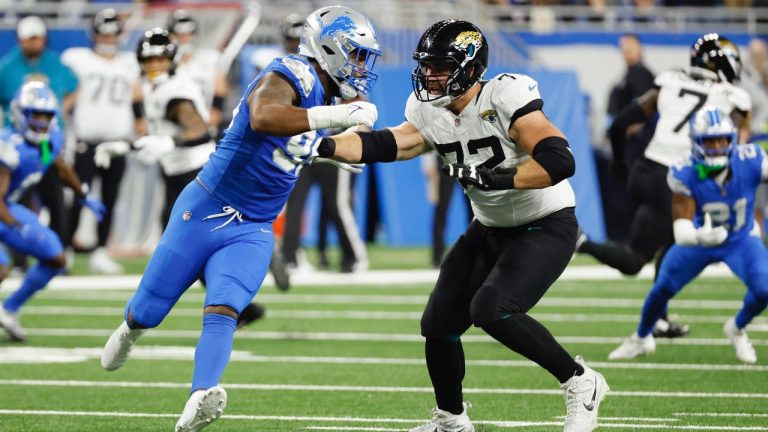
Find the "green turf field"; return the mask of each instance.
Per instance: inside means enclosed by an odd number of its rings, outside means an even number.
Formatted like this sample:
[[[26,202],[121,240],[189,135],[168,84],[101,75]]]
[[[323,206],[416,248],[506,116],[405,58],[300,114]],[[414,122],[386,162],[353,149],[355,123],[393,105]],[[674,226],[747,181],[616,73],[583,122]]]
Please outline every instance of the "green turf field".
[[[232,361],[222,380],[230,396],[225,416],[205,431],[403,431],[428,419],[434,401],[422,355],[423,346],[419,333],[419,319],[430,285],[388,285],[384,276],[379,283],[369,285],[295,286],[287,294],[265,286],[259,296],[268,307],[267,317],[236,336]],[[661,430],[768,431],[768,337],[768,319],[760,317],[751,333],[759,358],[757,366],[740,366],[722,334],[722,322],[734,313],[745,289],[734,279],[702,279],[686,289],[670,309],[691,325],[694,331],[686,339],[660,343],[653,357],[631,362],[607,363],[607,354],[633,331],[649,281],[619,279],[610,281],[559,281],[533,312],[573,354],[580,354],[606,377],[612,389],[601,407],[601,431]],[[100,349],[118,323],[131,289],[116,289],[107,279],[103,290],[50,290],[40,293],[26,308],[22,320],[31,337],[24,346],[0,341],[0,431],[171,431],[187,398],[194,346],[201,327],[202,290],[194,288],[185,295],[164,323],[141,340],[133,358],[118,372],[104,372],[99,364]],[[472,329],[464,338],[467,363],[464,398],[474,405],[469,413],[479,432],[512,430],[533,431],[560,431],[565,408],[559,385],[547,373]],[[429,262],[427,253],[415,249],[408,252]]]

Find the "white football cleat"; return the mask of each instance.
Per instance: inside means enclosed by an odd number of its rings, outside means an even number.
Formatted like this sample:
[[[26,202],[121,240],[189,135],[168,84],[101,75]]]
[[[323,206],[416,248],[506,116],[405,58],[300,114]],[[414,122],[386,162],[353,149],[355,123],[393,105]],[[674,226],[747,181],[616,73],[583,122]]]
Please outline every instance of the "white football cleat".
[[[198,390],[192,393],[184,408],[183,412],[176,425],[175,432],[196,432],[201,430],[213,422],[221,416],[227,404],[227,395],[225,390],[220,386],[216,386],[205,390]]]
[[[89,268],[92,273],[99,274],[119,274],[123,273],[123,266],[112,259],[104,246],[99,248],[95,249],[91,255],[89,261]]]
[[[410,432],[474,432],[475,430],[467,415],[467,411],[472,405],[468,402],[463,402],[463,412],[458,415],[453,414],[447,411],[443,411],[438,408],[433,408],[433,417],[431,421],[424,425],[411,429]]]
[[[145,333],[148,329],[130,329],[124,320],[121,324],[110,337],[104,347],[101,357],[101,364],[104,369],[108,371],[113,371],[119,368],[125,363],[129,356],[133,346],[140,336]]]
[[[735,322],[735,318],[730,318],[724,325],[723,329],[725,336],[729,338],[736,352],[737,358],[741,361],[748,364],[753,364],[757,362],[757,358],[756,353],[744,329],[738,329]]]
[[[649,354],[655,352],[656,346],[654,338],[651,334],[643,338],[639,337],[637,333],[634,333],[630,338],[625,340],[621,345],[610,353],[608,358],[609,360],[630,359]]]
[[[2,306],[0,304],[0,325],[7,333],[12,341],[23,342],[27,339],[26,333],[20,324],[17,313],[13,313],[7,310]]]
[[[584,368],[584,373],[579,376],[574,376],[560,386],[564,393],[567,411],[564,426],[564,432],[592,432],[597,426],[598,410],[601,402],[610,389],[603,375],[586,366],[582,357],[578,355],[575,360]]]

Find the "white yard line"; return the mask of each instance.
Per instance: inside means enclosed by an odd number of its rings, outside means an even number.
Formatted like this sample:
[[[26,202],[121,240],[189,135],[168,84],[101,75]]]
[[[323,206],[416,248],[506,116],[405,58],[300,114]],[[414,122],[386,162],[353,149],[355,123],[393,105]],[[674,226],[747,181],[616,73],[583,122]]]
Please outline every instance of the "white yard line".
[[[426,269],[424,270],[372,270],[357,274],[344,274],[328,272],[317,272],[293,275],[291,279],[293,285],[298,286],[372,285],[415,285],[432,284],[437,280],[438,270]],[[141,275],[120,275],[118,276],[60,276],[51,281],[48,288],[54,290],[113,290],[132,289],[137,288]],[[558,280],[628,280],[616,270],[603,265],[592,265],[580,266],[572,265],[567,268]],[[723,265],[709,266],[698,278],[726,278],[733,277],[729,269]],[[650,265],[645,267],[635,279],[648,280],[653,278],[654,269]],[[9,278],[4,284],[4,288],[17,288],[22,280],[18,278]],[[269,286],[274,284],[273,280],[269,274],[263,284]]]
[[[247,331],[238,333],[236,337],[243,339],[272,340],[358,341],[379,342],[406,342],[423,343],[423,337],[417,334],[387,333],[324,332],[297,332],[261,331]],[[115,329],[52,328],[27,328],[27,334],[31,336],[62,337],[108,337]],[[688,338],[666,339],[661,338],[656,340],[657,345],[714,346],[730,346],[730,342],[724,338]],[[601,345],[612,345],[622,343],[625,337],[560,336],[559,336],[557,340],[563,343],[571,343]],[[200,330],[172,330],[152,329],[143,337],[162,338],[199,338]],[[466,335],[461,338],[463,343],[491,343],[496,341],[487,335]],[[751,338],[752,344],[758,346],[768,346],[768,340]]]
[[[422,312],[392,311],[334,310],[282,310],[270,308],[267,313],[269,318],[294,319],[320,319],[378,321],[376,320],[389,321],[417,320],[421,318]],[[124,307],[76,306],[26,306],[22,311],[26,315],[85,316],[121,316],[124,312]],[[533,317],[541,321],[579,323],[588,322],[595,323],[602,322],[637,323],[639,319],[639,314],[623,314],[547,313],[532,313]],[[721,325],[732,316],[726,315],[686,315],[677,315],[677,321],[688,323],[704,323]],[[177,307],[172,310],[172,315],[188,317],[202,317],[202,308]],[[753,331],[768,331],[768,317],[757,317],[749,329]]]
[[[345,417],[287,416],[230,415],[226,413],[221,420],[283,421],[288,422],[333,422],[356,423],[406,423],[416,425],[424,422],[424,419],[380,419]],[[179,413],[146,413],[124,412],[76,411],[46,410],[22,410],[0,409],[0,415],[52,416],[140,418],[177,418]],[[602,418],[599,426],[623,429],[655,429],[705,431],[768,431],[768,427],[754,426],[724,426],[651,424],[645,423],[636,424],[630,423],[605,423]],[[477,420],[472,423],[479,425],[491,425],[506,428],[517,428],[547,426],[561,427],[563,422],[547,421],[499,421]],[[353,431],[399,431],[408,429],[396,429],[372,427],[330,426],[307,426],[306,430]],[[636,420],[648,422],[648,419],[636,418]]]
[[[334,385],[265,384],[223,383],[224,388],[247,390],[270,391],[306,391],[391,393],[432,393],[433,389],[428,387],[368,386]],[[37,386],[49,387],[122,388],[188,388],[190,383],[170,382],[107,381],[67,380],[10,380],[0,380],[0,385]],[[627,391],[611,391],[610,397],[639,397],[672,398],[720,399],[768,399],[768,393],[703,392]],[[549,395],[562,397],[562,391],[557,389],[523,389],[501,388],[464,388],[464,394],[503,394],[526,395]]]
[[[757,418],[768,418],[768,414],[758,413],[698,413],[682,412],[673,413],[674,416],[689,417],[734,417]]]
[[[315,356],[278,356],[256,355],[249,352],[236,350],[231,355],[231,362],[311,364],[395,365],[424,367],[424,358],[343,357]],[[0,351],[0,364],[77,362],[98,359],[102,353],[102,348],[59,348],[37,347],[2,347]],[[589,362],[590,366],[601,369],[658,370],[758,372],[768,372],[768,366],[756,365],[652,363],[617,362]],[[131,354],[131,360],[167,361],[172,360],[191,361],[194,357],[194,346],[140,346],[135,347]],[[466,360],[466,366],[479,367],[540,367],[536,364],[527,360],[471,360]]]

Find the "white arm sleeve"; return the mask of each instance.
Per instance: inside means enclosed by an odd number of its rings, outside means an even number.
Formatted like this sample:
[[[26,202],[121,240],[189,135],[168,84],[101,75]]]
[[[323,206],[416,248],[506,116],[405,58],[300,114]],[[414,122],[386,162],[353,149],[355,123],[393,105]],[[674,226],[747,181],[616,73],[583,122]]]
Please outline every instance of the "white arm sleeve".
[[[680,218],[682,219],[676,219],[673,223],[673,231],[675,242],[676,243],[682,246],[694,246],[699,244],[697,233],[697,231],[691,219]]]

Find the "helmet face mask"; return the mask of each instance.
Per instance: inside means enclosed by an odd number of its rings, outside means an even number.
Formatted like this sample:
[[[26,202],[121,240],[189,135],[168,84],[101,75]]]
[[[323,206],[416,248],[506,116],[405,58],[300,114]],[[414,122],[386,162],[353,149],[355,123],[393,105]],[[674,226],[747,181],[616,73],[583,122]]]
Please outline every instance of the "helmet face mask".
[[[446,106],[463,94],[482,78],[488,63],[488,47],[486,39],[478,27],[466,21],[444,20],[432,25],[421,37],[412,58],[418,62],[412,73],[412,83],[415,95],[418,100],[431,103],[437,106]]]
[[[706,106],[694,114],[689,121],[691,138],[693,142],[693,156],[697,164],[706,166],[712,169],[721,169],[727,166],[732,151],[737,142],[737,131],[731,119],[716,107]]]
[[[345,99],[351,99],[361,94],[368,94],[378,77],[373,71],[376,60],[381,54],[375,29],[367,17],[354,9],[342,6],[331,6],[319,9],[308,16],[305,22],[299,47],[299,54],[315,59],[336,85],[340,96]]]
[[[11,111],[14,128],[22,134],[29,143],[37,145],[50,139],[50,133],[57,128],[58,102],[53,92],[45,83],[38,81],[32,81],[25,83],[11,102]]]

